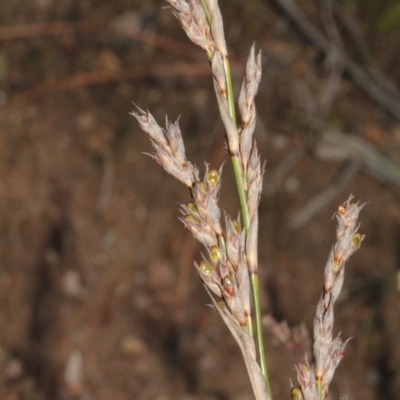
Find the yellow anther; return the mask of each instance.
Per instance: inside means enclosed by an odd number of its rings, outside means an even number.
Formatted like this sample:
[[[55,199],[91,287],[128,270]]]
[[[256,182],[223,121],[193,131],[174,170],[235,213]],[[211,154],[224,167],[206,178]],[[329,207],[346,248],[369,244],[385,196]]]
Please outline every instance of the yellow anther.
[[[220,179],[220,176],[217,170],[212,170],[208,172],[207,177],[208,183],[212,186],[213,186],[217,185]]]
[[[212,246],[210,253],[212,261],[216,263],[220,260],[221,256],[221,252],[218,246]]]
[[[214,271],[215,271],[214,267],[210,264],[206,262],[202,261],[199,266],[199,269],[204,275],[211,276]]]
[[[188,203],[187,206],[188,210],[193,213],[197,213],[198,211],[198,210],[195,204],[191,202],[192,203]]]

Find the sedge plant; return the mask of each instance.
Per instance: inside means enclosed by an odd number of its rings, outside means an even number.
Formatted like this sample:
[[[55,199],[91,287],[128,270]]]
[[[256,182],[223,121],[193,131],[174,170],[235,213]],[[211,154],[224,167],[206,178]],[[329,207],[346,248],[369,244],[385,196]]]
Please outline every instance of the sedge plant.
[[[199,46],[205,53],[210,63],[217,103],[226,134],[225,146],[233,167],[240,205],[240,220],[226,216],[224,225],[221,224],[221,211],[218,204],[222,169],[212,169],[206,164],[204,175],[186,158],[184,143],[178,121],[174,123],[166,119],[165,128],[160,127],[150,112],[137,108],[132,114],[149,137],[155,152],[150,156],[169,173],[189,188],[191,201],[181,207],[181,221],[196,239],[204,245],[206,252],[202,260],[194,264],[214,305],[239,346],[243,356],[256,400],[272,400],[263,340],[259,291],[257,246],[258,240],[258,206],[261,198],[264,167],[261,162],[256,142],[253,137],[256,120],[255,97],[261,77],[261,55],[255,53],[255,46],[251,48],[237,106],[240,119],[236,118],[235,106],[228,54],[223,29],[223,21],[217,0],[167,0],[171,10],[193,43]],[[336,214],[337,221],[336,242],[332,248],[325,269],[325,281],[314,320],[314,330],[313,359],[296,366],[299,384],[291,389],[292,398],[298,400],[323,400],[327,398],[329,384],[340,361],[347,341],[343,342],[340,337],[333,338],[334,305],[340,293],[343,283],[345,262],[359,247],[364,237],[357,233],[359,225],[357,219],[363,205],[353,203],[351,197],[340,206]]]

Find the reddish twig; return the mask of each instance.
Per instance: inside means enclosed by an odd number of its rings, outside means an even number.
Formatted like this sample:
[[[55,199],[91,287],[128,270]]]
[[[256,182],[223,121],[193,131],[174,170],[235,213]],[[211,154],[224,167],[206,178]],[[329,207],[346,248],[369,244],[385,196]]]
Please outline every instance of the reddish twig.
[[[189,63],[177,63],[175,64],[162,64],[150,66],[149,65],[116,71],[97,71],[85,73],[81,73],[38,85],[14,96],[0,108],[0,112],[8,111],[13,108],[21,106],[34,100],[40,99],[54,93],[95,85],[125,80],[138,79],[151,76],[165,77],[170,76],[195,76],[210,75],[209,64]]]
[[[85,20],[75,22],[63,21],[48,23],[21,24],[10,26],[0,27],[0,42],[19,39],[25,39],[46,36],[81,34],[106,33],[133,39],[171,52],[183,54],[191,54],[193,51],[192,47],[183,42],[163,36],[153,32],[132,28],[121,27],[116,24],[95,23]]]

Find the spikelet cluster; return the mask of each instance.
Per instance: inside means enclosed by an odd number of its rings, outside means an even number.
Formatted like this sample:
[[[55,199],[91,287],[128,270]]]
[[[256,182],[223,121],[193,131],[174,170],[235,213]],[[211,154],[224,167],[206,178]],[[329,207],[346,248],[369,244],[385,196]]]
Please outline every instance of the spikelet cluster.
[[[178,121],[174,123],[166,122],[166,129],[161,128],[150,113],[140,109],[131,113],[150,137],[155,151],[152,157],[169,173],[190,188],[192,202],[181,206],[182,215],[181,220],[185,226],[206,248],[206,253],[200,263],[195,265],[204,283],[210,291],[224,301],[238,325],[245,327],[250,313],[250,294],[247,261],[245,250],[245,236],[239,222],[226,215],[225,230],[221,227],[221,213],[218,203],[218,199],[221,186],[221,176],[222,170],[211,170],[206,166],[204,177],[200,179],[198,170],[186,158]]]
[[[325,281],[314,319],[314,340],[313,349],[315,361],[315,365],[310,365],[308,361],[297,366],[297,374],[303,400],[325,400],[328,395],[328,389],[334,373],[343,356],[345,347],[348,341],[343,342],[339,336],[333,339],[334,305],[342,289],[346,262],[353,253],[359,248],[364,237],[358,233],[359,226],[358,219],[359,213],[365,204],[352,203],[352,195],[348,200],[339,207],[336,216],[337,221],[336,242],[332,248],[325,269]]]
[[[181,220],[189,231],[205,246],[207,251],[202,261],[195,265],[203,281],[212,293],[224,300],[236,322],[244,327],[250,314],[250,290],[248,274],[257,270],[257,243],[258,221],[257,210],[261,194],[263,172],[257,146],[253,139],[256,115],[254,100],[261,77],[261,58],[259,53],[256,58],[253,45],[247,64],[246,72],[239,98],[238,106],[242,120],[241,125],[237,126],[229,111],[227,96],[226,65],[224,63],[228,56],[223,31],[222,19],[217,2],[213,0],[205,0],[203,5],[199,0],[168,0],[173,13],[191,40],[205,51],[210,61],[213,75],[217,99],[227,136],[227,147],[230,154],[235,154],[240,160],[250,224],[246,232],[239,222],[226,216],[224,232],[221,226],[220,219],[221,214],[218,204],[218,197],[221,185],[221,171],[211,170],[206,166],[204,178],[200,179],[198,169],[186,159],[184,146],[178,120],[174,124],[166,120],[165,129],[161,128],[150,113],[137,108],[132,114],[151,139],[155,152],[152,156],[165,170],[190,188],[192,202],[181,207],[182,215]]]

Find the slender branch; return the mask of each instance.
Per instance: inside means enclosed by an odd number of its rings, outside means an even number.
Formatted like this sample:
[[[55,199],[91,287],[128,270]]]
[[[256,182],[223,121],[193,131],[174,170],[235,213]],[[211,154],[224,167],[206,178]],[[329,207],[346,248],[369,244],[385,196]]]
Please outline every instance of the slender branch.
[[[383,107],[396,119],[400,120],[400,98],[396,90],[388,90],[389,84],[387,79],[382,79],[381,74],[374,72],[372,75],[369,70],[365,70],[338,48],[339,53],[338,62],[347,73],[351,76],[353,80],[370,98]],[[297,25],[299,29],[308,40],[320,51],[328,56],[332,49],[332,44],[314,25],[304,14],[298,6],[291,0],[274,0]]]
[[[261,60],[259,55],[256,63],[253,46],[247,66],[248,71],[251,76],[245,78],[244,89],[249,85],[248,103],[251,110],[245,110],[246,117],[243,122],[244,127],[241,133],[242,138],[239,137],[237,126],[232,80],[227,49],[223,32],[222,19],[218,8],[213,1],[208,0],[205,13],[211,17],[211,32],[215,41],[215,52],[212,63],[214,76],[214,85],[222,118],[224,122],[227,134],[228,149],[231,157],[239,198],[245,232],[247,237],[252,222],[248,202],[247,183],[245,183],[246,173],[246,167],[252,146],[252,138],[255,124],[249,122],[255,121],[255,115],[254,98],[261,75]],[[261,318],[261,309],[257,268],[249,269],[254,317],[254,326],[259,364],[266,381],[268,391],[271,397],[271,390],[268,375],[267,364],[265,354]],[[222,58],[223,70],[223,78],[219,63]],[[230,116],[226,116],[226,105]]]

